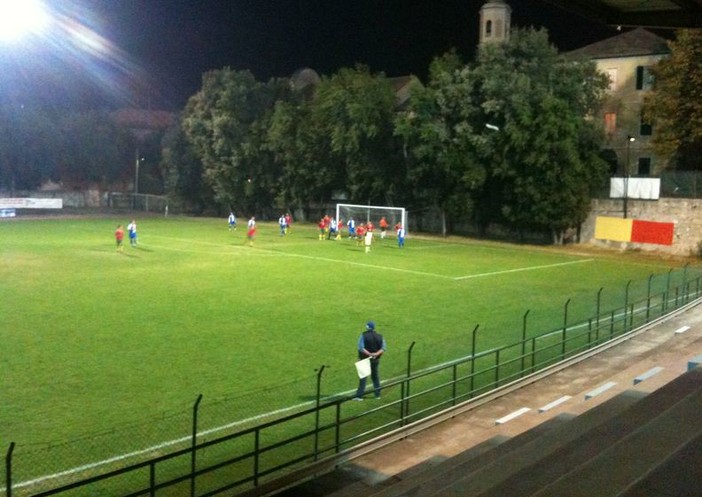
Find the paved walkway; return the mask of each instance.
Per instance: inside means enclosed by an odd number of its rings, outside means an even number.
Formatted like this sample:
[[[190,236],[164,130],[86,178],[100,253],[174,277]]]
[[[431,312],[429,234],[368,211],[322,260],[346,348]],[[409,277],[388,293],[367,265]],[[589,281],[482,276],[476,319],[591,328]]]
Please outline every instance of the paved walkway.
[[[689,359],[702,354],[702,303],[607,351],[522,388],[429,429],[354,460],[332,474],[296,488],[281,495],[347,497],[368,494],[372,488],[403,473],[408,474],[451,457],[479,443],[500,435],[511,437],[530,429],[561,413],[580,414],[626,390],[650,392],[669,382],[686,371]],[[639,383],[634,380],[647,373],[648,377]],[[543,408],[554,404],[552,408],[542,411]]]

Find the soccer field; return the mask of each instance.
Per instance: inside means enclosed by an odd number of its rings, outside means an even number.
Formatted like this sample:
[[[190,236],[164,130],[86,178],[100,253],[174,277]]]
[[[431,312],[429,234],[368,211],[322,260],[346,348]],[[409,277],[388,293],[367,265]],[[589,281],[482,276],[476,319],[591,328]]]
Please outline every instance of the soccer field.
[[[316,370],[324,365],[324,395],[348,394],[357,386],[353,365],[357,339],[366,321],[373,320],[389,345],[381,367],[384,379],[404,372],[407,349],[415,342],[413,364],[417,369],[470,354],[470,330],[480,324],[479,351],[516,341],[521,335],[523,315],[529,310],[529,331],[536,335],[562,326],[564,304],[569,301],[569,319],[576,321],[592,315],[599,290],[603,302],[616,301],[619,307],[629,280],[631,294],[643,295],[650,275],[657,286],[681,263],[633,253],[612,254],[579,249],[523,246],[457,239],[410,237],[402,250],[393,238],[376,239],[369,255],[351,239],[319,240],[314,225],[294,225],[289,236],[281,236],[276,223],[260,223],[255,245],[246,244],[245,228],[229,232],[225,219],[161,218],[138,219],[139,244],[134,249],[126,239],[123,253],[116,252],[113,232],[117,224],[127,225],[129,219],[114,217],[4,221],[0,223],[0,370],[0,448],[16,441],[18,462],[35,454],[47,467],[33,468],[30,477],[130,452],[188,433],[193,401],[202,393],[202,424],[209,429],[311,401],[315,394]]]

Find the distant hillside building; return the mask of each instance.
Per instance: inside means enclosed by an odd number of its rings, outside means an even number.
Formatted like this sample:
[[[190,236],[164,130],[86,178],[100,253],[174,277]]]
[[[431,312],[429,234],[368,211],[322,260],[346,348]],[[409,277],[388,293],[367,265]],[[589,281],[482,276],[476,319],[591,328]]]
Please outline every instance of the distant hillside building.
[[[600,116],[604,124],[606,135],[605,147],[616,164],[619,174],[638,176],[657,175],[668,166],[669,158],[654,154],[650,144],[650,139],[654,130],[650,124],[646,123],[642,113],[644,97],[651,88],[653,82],[650,68],[670,54],[667,41],[663,38],[643,28],[638,28],[586,46],[568,53],[568,58],[593,60],[600,71],[608,75],[610,79],[610,88]]]

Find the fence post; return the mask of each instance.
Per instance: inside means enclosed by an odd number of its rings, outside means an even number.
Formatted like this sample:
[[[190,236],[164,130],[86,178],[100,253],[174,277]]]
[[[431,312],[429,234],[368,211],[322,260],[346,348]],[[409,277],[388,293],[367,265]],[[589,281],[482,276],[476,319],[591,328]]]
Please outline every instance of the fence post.
[[[687,272],[689,264],[690,263],[686,263],[684,266],[683,273],[683,284],[682,286],[684,294],[683,300],[683,304],[689,301],[689,286],[687,282]]]
[[[410,345],[407,352],[407,356],[406,381],[401,384],[405,387],[402,390],[401,395],[403,396],[401,404],[401,413],[402,425],[404,426],[405,422],[405,418],[409,415],[409,408],[410,386],[411,366],[412,351],[414,346],[416,342],[414,340]]]
[[[647,296],[646,321],[648,323],[650,319],[651,294],[652,279],[654,275],[650,274],[648,281]]]
[[[153,460],[149,464],[149,474],[150,484],[149,493],[150,497],[156,497],[156,464]]]
[[[260,459],[260,426],[255,428],[254,443],[254,463],[253,472],[254,470],[253,481],[254,487],[258,487],[259,483]]]
[[[531,342],[531,347],[532,351],[531,356],[531,372],[532,374],[535,370],[536,360],[536,337],[532,337]]]
[[[596,341],[599,342],[600,315],[601,309],[601,294],[604,288],[605,287],[600,287],[600,288],[597,293],[596,304]]]
[[[623,332],[626,332],[628,328],[627,323],[628,312],[629,302],[629,291],[632,280],[629,280],[625,288],[625,293],[624,314],[624,328]]]
[[[195,497],[196,493],[196,455],[198,415],[199,405],[202,399],[203,395],[199,394],[193,407],[193,421],[192,432],[191,455],[191,497]]]
[[[671,274],[674,268],[670,268],[667,275],[666,289],[663,308],[663,314],[665,314],[668,305],[668,301],[670,294],[670,286]]]
[[[521,366],[521,371],[523,376],[525,370],[525,360],[526,346],[527,324],[527,318],[531,310],[527,310],[523,317],[522,337]]]
[[[12,455],[14,450],[15,444],[14,442],[11,442],[6,455],[6,497],[12,497]]]
[[[568,309],[571,299],[568,299],[565,304],[564,309],[564,320],[562,336],[562,359],[566,358],[565,357],[566,351],[567,325],[568,313]]]
[[[452,405],[454,406],[456,405],[457,391],[457,383],[458,369],[458,365],[454,363],[452,367]]]
[[[321,384],[322,374],[324,370],[327,366],[323,365],[317,370],[316,395],[315,424],[314,449],[314,461],[318,461],[319,439],[320,410],[319,412],[321,400]]]
[[[470,398],[473,398],[474,388],[475,361],[477,333],[479,326],[479,324],[475,326],[475,327],[472,333],[472,341],[471,364],[471,368],[470,389]]]

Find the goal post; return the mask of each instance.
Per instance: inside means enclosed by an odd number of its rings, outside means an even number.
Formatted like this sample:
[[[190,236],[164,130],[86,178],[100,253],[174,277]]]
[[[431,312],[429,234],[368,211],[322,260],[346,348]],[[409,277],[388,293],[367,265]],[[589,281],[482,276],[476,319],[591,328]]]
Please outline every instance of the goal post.
[[[388,223],[390,231],[394,232],[394,228],[399,222],[404,228],[407,233],[407,216],[406,209],[401,207],[376,206],[368,205],[345,204],[341,203],[336,204],[336,220],[341,219],[344,225],[353,217],[357,225],[372,222],[378,228],[381,217],[385,217]]]

